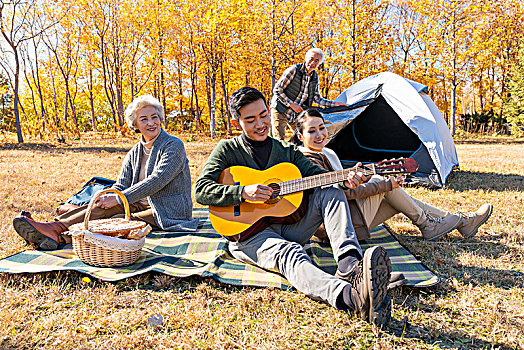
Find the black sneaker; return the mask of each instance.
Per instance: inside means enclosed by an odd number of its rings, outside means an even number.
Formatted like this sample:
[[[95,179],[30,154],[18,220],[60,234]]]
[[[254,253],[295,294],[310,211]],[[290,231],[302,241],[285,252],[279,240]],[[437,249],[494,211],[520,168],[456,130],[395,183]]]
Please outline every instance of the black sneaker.
[[[360,300],[355,305],[355,312],[361,317],[373,324],[380,326],[384,326],[389,322],[391,315],[391,301],[387,294],[387,290],[390,278],[391,270],[391,265],[389,257],[385,249],[380,246],[375,246],[366,250],[364,257],[350,272],[344,273],[337,270],[335,277],[342,279],[350,283],[352,287],[358,294]]]

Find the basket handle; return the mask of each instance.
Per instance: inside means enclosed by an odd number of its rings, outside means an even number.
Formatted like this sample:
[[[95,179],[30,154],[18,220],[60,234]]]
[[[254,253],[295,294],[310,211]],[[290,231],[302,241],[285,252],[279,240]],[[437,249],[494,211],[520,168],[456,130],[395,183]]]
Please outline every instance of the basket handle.
[[[84,220],[84,224],[85,230],[88,230],[88,224],[90,215],[96,201],[99,197],[107,193],[111,192],[117,194],[121,200],[124,207],[125,213],[125,219],[129,221],[130,219],[130,213],[129,204],[127,199],[120,190],[109,188],[111,189],[107,189],[101,190],[95,193],[88,206],[87,209]]]

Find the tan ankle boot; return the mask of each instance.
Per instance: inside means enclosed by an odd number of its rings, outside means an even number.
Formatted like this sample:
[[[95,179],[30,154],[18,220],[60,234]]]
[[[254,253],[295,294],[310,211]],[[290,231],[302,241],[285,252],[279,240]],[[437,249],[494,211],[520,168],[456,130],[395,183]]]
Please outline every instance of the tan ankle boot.
[[[62,233],[68,230],[67,227],[58,221],[45,223],[38,222],[27,216],[18,216],[13,221],[14,228],[19,235],[27,241],[34,243],[39,248],[45,250],[53,250],[57,248],[61,240]]]
[[[489,204],[483,204],[477,211],[473,213],[461,213],[462,219],[457,229],[464,238],[470,238],[476,235],[478,228],[482,225],[488,220],[492,213],[493,209],[493,205]]]
[[[424,238],[429,241],[435,241],[457,228],[461,221],[461,215],[452,214],[445,217],[434,217],[424,212],[425,220],[421,222],[416,224],[419,228]]]

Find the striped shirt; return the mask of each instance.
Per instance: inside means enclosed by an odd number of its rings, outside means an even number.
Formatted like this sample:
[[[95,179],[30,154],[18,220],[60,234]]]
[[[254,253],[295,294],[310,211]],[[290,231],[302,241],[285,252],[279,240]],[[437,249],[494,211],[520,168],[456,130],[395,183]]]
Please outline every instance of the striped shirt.
[[[283,92],[293,79],[296,73],[296,65],[287,68],[282,75],[276,84],[273,91],[275,98],[272,98],[271,107],[276,108],[276,98],[285,105],[289,107],[293,102],[298,104],[304,108],[303,103],[308,99],[308,87],[313,71],[310,75],[306,72],[305,63],[302,68],[304,73],[302,78],[300,92],[295,100],[293,101]],[[318,105],[329,108],[335,106],[335,102],[324,98],[320,95],[319,86],[317,85],[313,99]],[[293,114],[294,112],[290,107],[285,113],[289,115]]]

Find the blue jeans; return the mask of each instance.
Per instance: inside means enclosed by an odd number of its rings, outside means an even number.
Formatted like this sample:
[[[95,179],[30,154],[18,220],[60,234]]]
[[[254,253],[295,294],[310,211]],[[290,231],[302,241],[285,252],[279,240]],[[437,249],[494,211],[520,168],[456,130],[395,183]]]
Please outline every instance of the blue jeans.
[[[334,257],[338,261],[340,256],[351,250],[356,250],[361,256],[363,255],[350,219],[349,209],[345,195],[339,188],[332,186],[324,188],[316,188],[309,198],[309,205],[305,216],[298,222],[292,225],[274,224],[245,241],[241,242],[229,242],[229,248],[233,256],[239,260],[281,273],[295,288],[313,299],[324,301],[335,307],[337,299],[342,290],[348,283],[337,278],[321,270],[313,264],[303,247],[323,222],[332,246]]]

